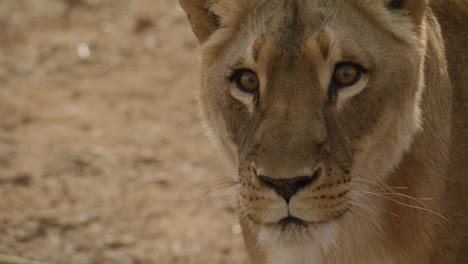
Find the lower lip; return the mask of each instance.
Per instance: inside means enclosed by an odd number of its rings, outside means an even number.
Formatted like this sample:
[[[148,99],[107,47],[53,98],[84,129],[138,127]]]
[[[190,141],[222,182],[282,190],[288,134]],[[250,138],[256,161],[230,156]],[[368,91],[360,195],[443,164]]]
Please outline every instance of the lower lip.
[[[324,223],[328,221],[316,221],[308,222],[298,218],[291,216],[287,217],[282,219],[278,222],[276,224],[284,226],[291,225],[303,226],[312,225],[316,225]],[[351,209],[347,208],[345,210],[341,211],[339,215],[334,219],[332,220],[340,220],[340,219],[344,218],[345,214]]]
[[[290,216],[285,218],[284,218],[278,222],[278,224],[283,225],[307,225],[307,221],[306,223],[305,221],[295,217]]]

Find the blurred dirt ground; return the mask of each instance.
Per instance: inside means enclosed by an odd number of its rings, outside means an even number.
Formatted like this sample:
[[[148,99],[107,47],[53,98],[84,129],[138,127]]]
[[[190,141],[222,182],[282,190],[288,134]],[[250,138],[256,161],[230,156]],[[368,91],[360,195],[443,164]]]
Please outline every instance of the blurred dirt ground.
[[[204,196],[212,186],[232,179],[232,175],[204,134],[198,117],[194,93],[198,84],[197,45],[183,12],[173,0],[0,0],[0,253],[19,256],[51,263],[135,263],[245,263],[245,256],[235,213],[236,208],[231,189],[221,189]]]

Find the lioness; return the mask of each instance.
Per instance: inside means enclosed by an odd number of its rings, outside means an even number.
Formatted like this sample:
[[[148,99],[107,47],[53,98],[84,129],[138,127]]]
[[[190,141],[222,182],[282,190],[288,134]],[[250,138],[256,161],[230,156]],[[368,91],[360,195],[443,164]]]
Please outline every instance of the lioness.
[[[242,211],[240,218],[246,244],[252,263],[468,263],[466,246],[467,204],[466,184],[468,169],[467,122],[468,44],[468,0],[456,0],[354,0],[179,0],[201,45],[202,80],[199,101],[208,130],[232,165],[238,168],[238,199]]]

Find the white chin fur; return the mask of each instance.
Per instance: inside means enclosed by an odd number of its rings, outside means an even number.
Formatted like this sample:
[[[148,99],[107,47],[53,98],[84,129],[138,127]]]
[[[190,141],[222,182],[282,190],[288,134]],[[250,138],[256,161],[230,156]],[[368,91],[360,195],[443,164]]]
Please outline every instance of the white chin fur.
[[[268,264],[291,263],[302,264],[315,263],[311,260],[319,260],[326,256],[332,248],[336,247],[339,240],[339,228],[337,222],[332,221],[314,226],[303,227],[293,226],[284,228],[280,226],[264,226],[259,233],[259,245],[268,252]]]

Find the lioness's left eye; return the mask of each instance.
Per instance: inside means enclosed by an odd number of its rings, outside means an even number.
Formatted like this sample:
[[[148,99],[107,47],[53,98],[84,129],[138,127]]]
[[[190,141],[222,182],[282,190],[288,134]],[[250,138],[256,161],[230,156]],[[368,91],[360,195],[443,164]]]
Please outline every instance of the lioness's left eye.
[[[335,67],[335,71],[333,75],[333,85],[339,87],[346,87],[351,86],[358,82],[361,76],[362,68],[358,66],[351,63],[340,63]]]
[[[247,93],[254,93],[258,90],[259,86],[259,81],[257,76],[254,72],[250,70],[245,69],[239,71],[235,73],[233,77],[233,81],[240,90]]]

